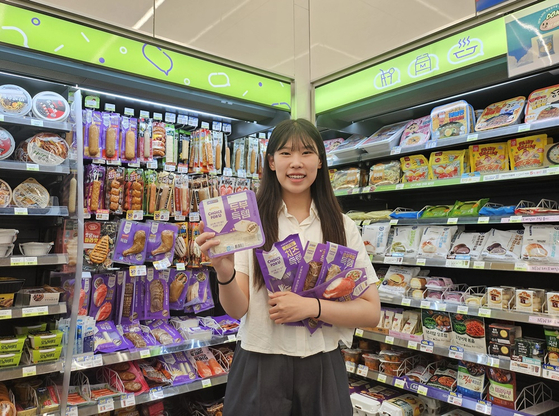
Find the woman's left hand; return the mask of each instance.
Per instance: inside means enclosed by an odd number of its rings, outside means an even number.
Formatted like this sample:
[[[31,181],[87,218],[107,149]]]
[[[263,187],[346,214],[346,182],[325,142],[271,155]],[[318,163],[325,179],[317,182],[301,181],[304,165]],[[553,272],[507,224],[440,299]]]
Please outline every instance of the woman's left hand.
[[[268,302],[270,306],[269,313],[270,317],[276,324],[280,324],[300,321],[310,317],[315,317],[318,313],[318,305],[316,299],[312,298],[306,298],[298,295],[292,292],[277,292],[269,295],[269,300]]]

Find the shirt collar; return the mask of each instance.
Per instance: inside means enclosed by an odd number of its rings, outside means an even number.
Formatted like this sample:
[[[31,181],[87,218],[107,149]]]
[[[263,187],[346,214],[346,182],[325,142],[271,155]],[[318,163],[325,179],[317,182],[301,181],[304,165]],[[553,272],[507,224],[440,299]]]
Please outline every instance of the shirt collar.
[[[314,202],[314,200],[312,200],[310,210],[310,215],[311,219],[319,218],[318,212],[316,206]],[[280,213],[282,213],[288,218],[294,218],[294,216],[288,212],[287,207],[283,199],[281,205],[280,209]]]

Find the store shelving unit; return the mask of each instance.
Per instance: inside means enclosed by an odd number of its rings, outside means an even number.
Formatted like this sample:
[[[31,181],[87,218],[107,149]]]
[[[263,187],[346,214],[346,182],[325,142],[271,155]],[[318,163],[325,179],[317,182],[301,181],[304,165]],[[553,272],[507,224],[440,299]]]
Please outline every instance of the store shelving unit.
[[[0,215],[11,216],[42,216],[59,217],[66,217],[69,215],[68,208],[64,206],[50,206],[52,207],[40,208],[26,208],[12,207],[0,208]]]
[[[24,126],[28,127],[39,128],[42,130],[51,130],[56,131],[67,132],[72,131],[73,127],[73,123],[69,122],[65,122],[47,121],[40,119],[28,116],[24,117],[16,116],[12,115],[0,114],[0,123],[10,124],[20,126]]]
[[[55,305],[39,306],[33,306],[4,308],[0,309],[0,320],[22,318],[51,315],[64,314],[67,312],[67,308],[66,303],[59,303]]]
[[[68,264],[68,254],[48,254],[43,256],[12,256],[0,259],[0,267],[17,266],[36,266],[57,265]]]
[[[6,368],[0,369],[0,381],[10,380],[38,375],[45,374],[62,371],[64,367],[64,360],[51,362],[25,365],[10,368]]]
[[[11,160],[0,160],[0,170],[13,171],[39,172],[49,174],[63,174],[65,175],[70,173],[70,169],[68,161],[65,162],[60,165],[52,166],[46,166],[23,162]]]

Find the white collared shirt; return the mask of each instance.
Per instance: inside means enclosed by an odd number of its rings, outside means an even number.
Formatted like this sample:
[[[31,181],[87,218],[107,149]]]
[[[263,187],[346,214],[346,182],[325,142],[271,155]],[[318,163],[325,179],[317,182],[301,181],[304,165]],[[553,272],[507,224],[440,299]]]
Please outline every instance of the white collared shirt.
[[[311,335],[306,327],[275,324],[269,317],[268,293],[265,287],[257,291],[253,281],[254,273],[253,250],[248,250],[235,253],[235,270],[249,275],[249,306],[247,314],[242,318],[239,333],[242,348],[246,350],[260,353],[279,354],[304,357],[321,352],[328,352],[337,348],[340,341],[351,347],[354,329],[334,326],[324,326],[316,331]],[[291,234],[298,234],[304,249],[308,241],[323,242],[323,236],[319,216],[313,201],[308,218],[299,223],[295,217],[287,212],[287,206],[283,204],[278,216],[279,242]],[[347,216],[343,215],[347,246],[359,251],[355,266],[366,269],[369,284],[375,283],[378,279],[366,252],[361,236],[354,222]]]

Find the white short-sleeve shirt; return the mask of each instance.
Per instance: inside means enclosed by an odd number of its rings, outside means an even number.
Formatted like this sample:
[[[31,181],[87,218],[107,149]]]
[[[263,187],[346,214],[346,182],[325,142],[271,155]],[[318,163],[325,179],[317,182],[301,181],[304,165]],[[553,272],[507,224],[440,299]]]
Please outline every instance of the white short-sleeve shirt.
[[[279,354],[304,357],[321,352],[328,352],[336,349],[341,341],[348,346],[351,346],[354,329],[350,328],[333,326],[324,326],[316,331],[311,335],[306,327],[277,324],[269,318],[268,292],[264,286],[258,291],[253,282],[254,273],[253,250],[248,250],[235,253],[235,270],[249,275],[249,306],[247,314],[242,318],[239,333],[242,348],[246,350],[260,353]],[[304,247],[308,241],[323,242],[323,236],[319,217],[313,201],[309,217],[300,223],[295,217],[287,212],[287,207],[283,204],[278,217],[279,241],[292,234],[298,234]],[[375,283],[378,279],[366,252],[361,236],[355,223],[347,216],[343,215],[347,246],[359,251],[355,266],[366,269],[369,284]]]

